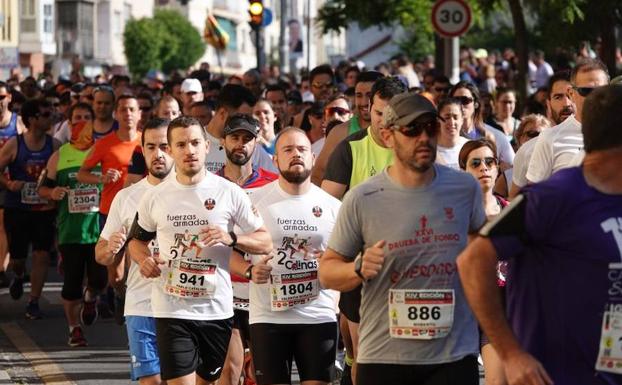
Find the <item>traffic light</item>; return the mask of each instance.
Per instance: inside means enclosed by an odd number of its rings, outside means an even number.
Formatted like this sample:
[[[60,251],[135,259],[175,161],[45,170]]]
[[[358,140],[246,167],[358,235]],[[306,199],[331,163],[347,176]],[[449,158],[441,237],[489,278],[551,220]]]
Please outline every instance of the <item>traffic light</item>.
[[[257,29],[262,26],[263,20],[264,9],[262,0],[249,0],[249,6],[250,24],[253,29]]]

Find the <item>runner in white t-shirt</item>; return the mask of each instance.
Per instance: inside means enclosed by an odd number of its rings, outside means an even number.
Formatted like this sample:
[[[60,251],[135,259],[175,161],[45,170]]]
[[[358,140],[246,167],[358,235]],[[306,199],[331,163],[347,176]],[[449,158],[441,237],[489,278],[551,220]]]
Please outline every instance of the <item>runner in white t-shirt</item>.
[[[295,359],[302,384],[328,384],[331,380],[336,353],[337,327],[335,311],[336,303],[336,292],[321,287],[318,280],[318,268],[321,255],[325,251],[341,202],[311,183],[310,176],[314,160],[310,142],[305,133],[297,128],[288,128],[280,133],[276,141],[275,162],[279,169],[279,179],[254,192],[251,199],[264,220],[267,228],[271,235],[274,249],[269,255],[253,255],[252,260],[253,266],[249,271],[252,282],[250,288],[250,315],[249,319],[256,381],[260,385],[291,383],[291,360]]]
[[[248,196],[237,185],[206,171],[205,160],[209,147],[205,133],[197,119],[182,116],[172,121],[168,127],[169,151],[175,162],[176,178],[170,178],[145,193],[138,206],[138,216],[130,232],[129,250],[132,258],[140,267],[141,274],[147,278],[156,278],[152,286],[152,309],[156,322],[157,340],[160,353],[162,379],[177,384],[211,383],[220,377],[231,333],[233,312],[229,262],[232,247],[251,253],[270,253],[272,243],[260,217],[254,213]],[[157,237],[160,255],[152,256],[147,243]],[[243,233],[237,236],[232,229],[237,225]]]
[[[147,164],[148,174],[144,179],[120,191],[113,199],[107,220],[96,246],[96,259],[99,264],[110,265],[123,259],[127,232],[135,218],[138,205],[143,194],[164,180],[170,173],[173,162],[168,153],[167,128],[169,120],[156,118],[150,121],[143,127],[142,150]],[[161,383],[159,358],[156,340],[155,320],[152,316],[151,301],[152,281],[143,278],[136,263],[130,262],[127,283],[125,307],[124,312],[126,323],[131,360],[131,380],[139,381],[141,385],[156,385]],[[150,251],[157,255],[158,251],[157,244],[154,238],[149,245]]]
[[[560,124],[546,131],[538,137],[535,147],[530,160],[526,177],[529,182],[534,183],[546,180],[553,174],[561,169],[571,167],[576,163],[575,158],[583,148],[583,136],[581,127],[582,111],[585,98],[593,89],[609,84],[609,75],[607,69],[599,59],[583,59],[572,69],[570,95],[575,105],[575,114],[569,117]]]

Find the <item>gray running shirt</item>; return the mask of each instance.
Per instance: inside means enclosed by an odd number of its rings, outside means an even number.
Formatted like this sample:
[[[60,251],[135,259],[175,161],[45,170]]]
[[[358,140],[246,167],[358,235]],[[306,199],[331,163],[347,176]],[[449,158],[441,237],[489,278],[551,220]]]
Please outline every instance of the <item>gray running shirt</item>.
[[[466,247],[468,234],[477,231],[486,220],[480,187],[475,179],[469,174],[440,165],[434,165],[436,175],[428,186],[416,188],[405,188],[395,183],[389,176],[386,170],[351,190],[344,198],[328,247],[350,260],[354,259],[356,255],[380,240],[386,240],[384,265],[378,276],[363,285],[360,313],[361,317],[358,362],[366,364],[376,363],[397,364],[432,364],[454,362],[468,355],[478,353],[479,335],[476,321],[465,299],[456,266],[456,257]],[[447,336],[429,340],[394,338],[390,336],[389,289],[413,289],[454,290],[453,324]]]

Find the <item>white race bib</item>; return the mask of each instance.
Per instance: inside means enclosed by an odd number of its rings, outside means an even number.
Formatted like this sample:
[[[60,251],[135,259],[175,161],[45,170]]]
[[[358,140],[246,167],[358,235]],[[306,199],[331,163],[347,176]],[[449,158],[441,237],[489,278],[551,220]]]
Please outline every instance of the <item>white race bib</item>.
[[[405,289],[391,289],[389,293],[389,320],[390,336],[396,338],[430,340],[446,337],[452,329],[454,314],[454,289],[425,290]]]
[[[622,312],[618,312],[612,310],[604,312],[601,333],[600,345],[598,357],[596,363],[596,370],[601,371],[622,374]]]
[[[98,187],[82,187],[84,188],[69,189],[68,200],[69,213],[84,213],[99,212],[99,205],[100,197]]]
[[[48,204],[47,200],[40,197],[37,191],[37,182],[25,182],[21,190],[21,204],[33,205]]]
[[[270,280],[271,306],[271,311],[283,311],[298,305],[305,304],[313,301],[318,297],[319,289],[319,285],[317,269],[312,269],[307,271],[301,271],[276,274],[272,274]]]
[[[166,279],[165,290],[168,294],[183,298],[203,298],[212,299],[216,289],[216,278],[217,264],[199,261],[183,260],[174,260],[170,262],[170,270]]]

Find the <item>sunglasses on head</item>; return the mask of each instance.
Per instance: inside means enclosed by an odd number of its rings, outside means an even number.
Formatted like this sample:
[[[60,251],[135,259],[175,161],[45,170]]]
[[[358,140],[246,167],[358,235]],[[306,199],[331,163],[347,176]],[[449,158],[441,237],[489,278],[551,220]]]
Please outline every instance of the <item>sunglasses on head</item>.
[[[435,137],[438,132],[440,124],[438,120],[432,120],[425,122],[414,122],[406,126],[399,127],[397,130],[402,134],[408,137],[416,137],[421,135],[425,131],[429,137]]]
[[[489,168],[493,166],[493,165],[497,165],[497,161],[496,158],[492,157],[486,157],[482,159],[480,158],[474,158],[470,160],[469,165],[473,168],[477,168],[481,166],[481,165],[483,161],[487,168]]]
[[[459,99],[462,105],[465,106],[470,104],[474,102],[474,99],[470,97],[464,96],[458,96],[457,99]]]
[[[598,87],[579,87],[573,86],[572,88],[577,91],[578,94],[583,97],[587,97],[590,93]]]
[[[529,138],[534,138],[539,136],[540,135],[540,131],[528,131],[523,134],[523,135],[528,137]]]
[[[346,115],[350,113],[350,110],[340,107],[331,107],[326,110],[329,115],[337,114],[341,116],[342,116]]]

